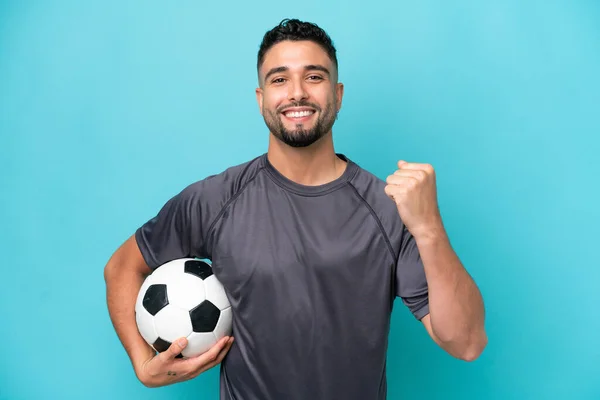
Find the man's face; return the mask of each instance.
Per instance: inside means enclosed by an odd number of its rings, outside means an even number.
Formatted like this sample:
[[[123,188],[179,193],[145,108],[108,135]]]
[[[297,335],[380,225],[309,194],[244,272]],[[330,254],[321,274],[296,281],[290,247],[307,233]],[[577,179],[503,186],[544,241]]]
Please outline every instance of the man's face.
[[[259,72],[260,86],[256,91],[260,111],[270,132],[281,141],[293,147],[305,147],[312,144],[331,131],[341,105],[344,85],[337,83],[337,70],[325,51],[318,44],[308,41],[284,41],[273,46],[266,54]]]

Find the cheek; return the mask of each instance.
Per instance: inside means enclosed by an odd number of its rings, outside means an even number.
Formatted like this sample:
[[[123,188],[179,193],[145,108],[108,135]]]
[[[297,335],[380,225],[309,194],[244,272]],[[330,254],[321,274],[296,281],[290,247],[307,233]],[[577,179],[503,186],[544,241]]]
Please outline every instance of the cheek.
[[[323,86],[323,87],[319,89],[319,91],[314,94],[315,97],[322,106],[324,106],[328,104],[333,104],[337,102],[337,96],[336,92],[329,87],[327,87]]]
[[[282,91],[271,90],[263,96],[263,107],[270,110],[274,111],[280,106],[285,104],[287,100],[286,94]]]

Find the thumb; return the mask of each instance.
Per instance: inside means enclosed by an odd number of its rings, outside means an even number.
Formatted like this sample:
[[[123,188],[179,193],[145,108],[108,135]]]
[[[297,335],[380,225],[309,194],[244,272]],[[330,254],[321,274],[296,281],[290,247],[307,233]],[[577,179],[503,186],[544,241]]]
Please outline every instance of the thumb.
[[[188,343],[187,339],[183,337],[181,338],[180,338],[176,341],[172,343],[166,351],[162,353],[163,361],[167,361],[175,359],[187,345]]]
[[[405,160],[399,160],[397,164],[399,168],[401,168],[405,165],[408,164]]]

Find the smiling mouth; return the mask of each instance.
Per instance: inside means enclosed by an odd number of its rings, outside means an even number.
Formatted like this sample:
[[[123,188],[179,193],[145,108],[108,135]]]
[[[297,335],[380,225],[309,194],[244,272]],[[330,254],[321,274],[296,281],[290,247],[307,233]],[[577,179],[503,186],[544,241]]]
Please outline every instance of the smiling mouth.
[[[283,112],[282,114],[286,117],[292,119],[303,119],[308,117],[314,114],[316,110],[308,109],[304,109],[302,110],[288,110]]]

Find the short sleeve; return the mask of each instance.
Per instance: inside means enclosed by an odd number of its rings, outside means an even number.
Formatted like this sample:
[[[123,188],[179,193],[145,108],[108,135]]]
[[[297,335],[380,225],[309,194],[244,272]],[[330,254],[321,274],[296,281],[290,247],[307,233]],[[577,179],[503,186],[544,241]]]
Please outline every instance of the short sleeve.
[[[405,305],[409,308],[410,312],[419,320],[429,313],[428,286],[423,265],[415,239],[404,226],[399,255],[396,268],[396,296],[400,297]]]
[[[155,216],[136,230],[135,237],[139,248],[147,264],[153,269],[171,260],[190,257],[207,258],[205,234],[209,224],[207,212],[203,212],[203,203],[202,183],[198,182],[189,186],[167,201]]]

